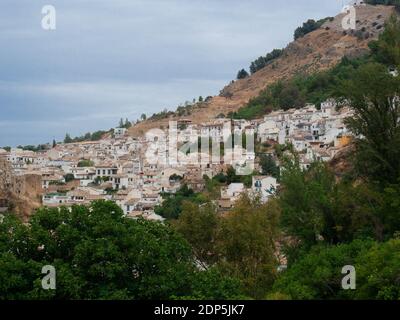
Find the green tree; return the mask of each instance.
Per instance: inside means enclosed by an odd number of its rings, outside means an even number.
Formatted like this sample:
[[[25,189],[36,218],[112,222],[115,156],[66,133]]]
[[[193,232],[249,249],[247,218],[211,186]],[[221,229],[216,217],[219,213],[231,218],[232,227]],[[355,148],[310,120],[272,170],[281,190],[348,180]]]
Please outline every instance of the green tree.
[[[344,276],[341,272],[343,267],[347,265],[352,265],[356,266],[357,257],[366,253],[373,245],[372,241],[358,240],[350,244],[343,244],[335,246],[319,245],[314,247],[293,264],[289,265],[287,271],[283,272],[274,284],[272,292],[286,295],[290,299],[302,300],[323,299],[349,299],[349,292],[342,289],[341,285],[341,281]],[[357,273],[357,290],[360,284]]]
[[[208,203],[201,205],[187,201],[185,201],[182,206],[182,212],[179,218],[174,225],[175,229],[184,236],[187,241],[191,244],[194,253],[199,263],[206,269],[215,262],[215,244],[218,225],[218,218],[216,212],[216,208],[210,203]]]
[[[155,209],[155,213],[156,213],[167,219],[177,219],[180,215],[182,211],[182,206],[184,201],[192,201],[199,204],[204,203],[206,199],[201,194],[197,194],[185,184],[174,194],[163,194],[164,201],[161,206],[157,206]]]
[[[240,300],[246,298],[243,294],[242,288],[241,284],[239,280],[228,276],[222,271],[217,268],[212,268],[205,272],[199,272],[195,274],[192,284],[192,292],[191,296],[178,297],[179,300],[183,299],[188,300],[205,300],[209,299],[214,300]]]
[[[262,69],[269,64],[282,55],[284,50],[280,49],[274,49],[269,53],[265,56],[261,56],[255,60],[256,61],[251,62],[250,69],[251,74],[253,74],[258,71]]]
[[[0,298],[5,299],[168,299],[172,297],[192,296],[201,293],[203,297],[216,298],[223,297],[224,284],[235,280],[221,279],[221,285],[202,285],[209,276],[205,273],[200,274],[195,267],[191,249],[187,242],[167,225],[143,220],[124,219],[122,210],[113,202],[97,201],[88,206],[75,206],[71,208],[41,208],[32,216],[29,225],[24,224],[12,215],[8,213],[0,223]],[[41,287],[41,268],[45,265],[53,265],[57,271],[57,290],[45,291]],[[240,294],[231,286],[230,294],[235,295]]]
[[[279,177],[279,168],[276,164],[272,156],[271,155],[267,155],[263,154],[260,157],[260,165],[262,170],[262,174],[265,175],[269,175],[274,177],[277,178]]]
[[[73,141],[70,135],[67,133],[64,139],[64,143],[72,143]]]
[[[387,22],[385,26],[385,31],[379,36],[379,40],[375,41],[372,41],[369,45],[377,61],[389,66],[400,66],[400,19],[398,19],[396,15],[393,15]]]
[[[239,80],[240,79],[244,79],[248,77],[249,76],[248,72],[244,69],[241,69],[238,73],[236,78]]]
[[[90,160],[80,160],[77,165],[77,167],[90,167],[94,166],[94,162]]]
[[[296,40],[302,37],[303,37],[307,34],[319,28],[328,20],[332,20],[334,18],[329,17],[327,18],[326,18],[316,21],[312,19],[307,20],[307,22],[303,23],[303,25],[295,30],[294,37],[295,41]]]
[[[67,181],[67,183],[74,180],[75,178],[73,174],[69,173],[70,174],[66,174],[64,177],[66,183]]]
[[[235,278],[241,279],[245,294],[254,298],[263,298],[272,285],[276,275],[277,262],[275,254],[276,252],[275,242],[279,234],[278,225],[280,210],[277,202],[272,200],[265,204],[261,204],[258,199],[250,199],[248,196],[244,195],[235,205],[232,211],[226,218],[221,220],[221,225],[218,238],[218,251],[221,257],[218,263],[219,268]]]
[[[384,243],[377,243],[370,240],[356,240],[348,244],[342,244],[335,246],[318,245],[303,256],[295,263],[289,266],[288,270],[283,272],[275,283],[272,291],[275,295],[279,294],[291,299],[362,299],[373,300],[377,299],[398,300],[400,296],[400,289],[398,276],[400,268],[400,239],[393,239]],[[357,290],[343,290],[341,284],[343,277],[342,268],[347,265],[355,266]]]
[[[355,164],[357,172],[360,176],[374,182],[379,182],[382,186],[385,182],[396,183],[400,173],[400,163],[398,160],[400,156],[400,102],[399,98],[400,83],[400,79],[391,76],[388,72],[385,66],[374,63],[370,63],[359,68],[351,79],[343,82],[343,86],[338,90],[344,104],[349,104],[354,111],[354,116],[347,119],[346,123],[350,129],[356,136],[356,157]]]

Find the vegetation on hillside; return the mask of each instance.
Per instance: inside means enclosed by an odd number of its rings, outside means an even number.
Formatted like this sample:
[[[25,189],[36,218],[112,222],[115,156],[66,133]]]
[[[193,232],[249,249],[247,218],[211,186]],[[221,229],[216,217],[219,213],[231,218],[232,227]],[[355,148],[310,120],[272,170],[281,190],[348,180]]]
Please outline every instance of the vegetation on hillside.
[[[244,69],[241,69],[238,73],[236,78],[238,79],[238,80],[247,78],[249,76],[248,72]]]
[[[371,44],[372,52],[368,57],[355,60],[344,59],[340,65],[330,71],[305,78],[305,84],[292,79],[290,90],[296,90],[310,98],[320,99],[329,93],[353,109],[354,117],[348,120],[348,126],[355,136],[355,153],[349,160],[354,171],[345,179],[338,179],[328,164],[317,162],[305,170],[300,166],[297,154],[289,148],[276,147],[276,155],[280,158],[281,168],[279,173],[281,186],[278,195],[264,204],[256,197],[251,197],[244,194],[229,214],[219,215],[212,197],[194,193],[187,186],[174,195],[165,195],[166,200],[158,212],[169,218],[165,224],[124,218],[121,209],[113,202],[97,201],[88,206],[56,209],[42,208],[33,215],[28,224],[23,223],[12,214],[5,214],[0,223],[0,299],[222,299],[241,298],[274,299],[400,299],[399,281],[400,259],[400,99],[400,78],[388,73],[389,65],[400,67],[398,57],[398,37],[400,24],[393,18],[377,42]],[[54,265],[57,271],[57,290],[41,290],[42,269],[43,265]],[[347,265],[355,266],[357,290],[344,290],[341,285],[343,277],[342,268]],[[226,182],[234,182],[236,178],[231,172],[207,181],[207,189]],[[269,88],[269,99],[284,99],[281,91],[288,88],[286,83],[282,83],[283,88]],[[273,173],[276,169],[270,159],[265,158],[261,169]],[[329,79],[321,86],[313,77],[323,76]],[[287,271],[280,268],[283,253],[287,261]]]
[[[222,274],[216,270],[200,271],[195,266],[190,247],[184,239],[170,228],[161,224],[142,220],[133,220],[124,218],[121,209],[113,202],[97,201],[89,207],[81,206],[74,206],[71,211],[66,208],[60,210],[44,208],[37,211],[27,226],[11,215],[7,215],[0,224],[0,299],[128,299],[177,299],[181,298],[202,299],[226,299],[240,297],[240,285],[239,281]],[[48,265],[54,266],[57,270],[56,290],[42,290],[41,281],[43,277],[41,273],[42,267]]]
[[[64,139],[64,143],[74,143],[86,141],[97,141],[102,139],[104,135],[111,132],[113,130],[108,131],[104,131],[100,130],[92,133],[89,132],[84,135],[72,138],[70,135],[70,134],[67,133]]]
[[[268,53],[267,52],[266,56],[261,56],[251,63],[250,68],[251,75],[258,71],[262,69],[276,59],[280,57],[283,53],[283,49],[275,49]]]
[[[359,58],[351,59],[344,57],[340,63],[333,68],[327,71],[318,72],[312,75],[304,74],[297,74],[288,80],[282,81],[278,81],[270,85],[256,97],[252,99],[243,107],[231,115],[233,118],[252,119],[256,118],[275,110],[280,109],[299,108],[303,107],[308,103],[315,104],[318,108],[322,102],[331,97],[335,97],[337,93],[337,89],[341,87],[343,81],[352,78],[354,72],[361,67],[371,62],[377,62],[386,67],[400,66],[400,41],[399,28],[400,23],[394,15],[387,23],[385,30],[377,41],[371,41],[369,45],[371,50],[370,54]]]
[[[399,239],[400,229],[400,173],[398,161],[400,146],[400,88],[399,77],[393,77],[388,71],[388,65],[376,62],[391,59],[395,43],[387,33],[400,30],[393,19],[387,30],[374,45],[376,49],[372,55],[363,59],[342,61],[341,65],[327,73],[331,75],[340,74],[331,90],[333,95],[344,100],[356,113],[348,124],[350,129],[357,137],[354,157],[347,160],[353,163],[354,172],[347,178],[339,180],[326,163],[315,163],[308,169],[302,169],[295,152],[288,150],[280,153],[282,168],[280,177],[281,190],[277,199],[269,202],[266,206],[274,206],[279,223],[271,234],[275,234],[275,240],[280,243],[280,251],[285,254],[288,264],[286,271],[277,272],[278,260],[269,260],[260,273],[255,269],[248,275],[246,266],[234,262],[239,274],[234,273],[218,259],[226,260],[226,255],[235,253],[235,258],[251,260],[251,253],[244,250],[218,251],[218,240],[221,235],[214,216],[204,215],[201,230],[189,229],[189,217],[194,217],[194,208],[183,213],[176,223],[178,231],[182,233],[195,248],[202,249],[196,240],[209,231],[206,250],[212,254],[203,258],[205,262],[238,277],[245,286],[245,294],[255,298],[284,299],[399,299],[398,271],[400,267]],[[347,265],[353,265],[357,272],[357,290],[343,290],[341,286],[342,268]],[[235,248],[245,248],[252,242],[248,238],[243,246],[235,235],[249,228],[257,230],[255,222],[240,220],[234,232],[228,234]],[[244,198],[235,207],[234,212],[246,213],[248,207],[257,206],[257,201]],[[268,221],[270,209],[264,207],[259,218]],[[229,215],[221,220],[231,225],[236,220]],[[253,208],[246,218],[256,219]],[[264,159],[264,168],[274,168],[270,165]],[[261,234],[257,234],[257,239],[265,239]]]
[[[373,5],[393,5],[397,7],[395,8],[400,8],[400,0],[365,0],[365,3]]]
[[[80,160],[77,165],[77,167],[92,167],[94,166],[94,162],[90,160]]]
[[[328,18],[321,19],[317,21],[310,19],[308,21],[304,22],[302,26],[297,28],[295,31],[294,36],[294,40],[296,40],[315,30],[319,29],[325,22],[329,20],[331,21],[335,18],[331,17],[326,17]]]

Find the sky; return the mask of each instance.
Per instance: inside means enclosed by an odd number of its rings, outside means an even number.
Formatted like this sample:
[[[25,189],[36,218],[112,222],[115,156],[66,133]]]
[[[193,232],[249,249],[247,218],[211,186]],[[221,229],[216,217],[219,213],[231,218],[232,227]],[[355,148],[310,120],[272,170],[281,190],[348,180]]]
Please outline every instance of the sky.
[[[283,48],[292,40],[294,29],[310,18],[317,19],[338,14],[342,7],[343,0],[121,0],[0,0],[0,146],[10,146],[45,143],[54,140],[61,141],[67,132],[74,136],[117,126],[120,118],[135,120],[143,113],[150,115],[164,109],[175,110],[178,105],[197,97],[214,95],[235,77],[239,69],[248,68],[251,61],[275,48]],[[42,7],[51,4],[56,10],[56,30],[43,30],[42,25]]]

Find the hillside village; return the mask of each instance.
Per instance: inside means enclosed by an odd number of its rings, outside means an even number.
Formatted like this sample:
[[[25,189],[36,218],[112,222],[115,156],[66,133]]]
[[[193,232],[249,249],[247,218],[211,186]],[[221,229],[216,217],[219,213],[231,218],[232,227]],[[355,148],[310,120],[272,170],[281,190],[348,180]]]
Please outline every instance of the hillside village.
[[[283,49],[275,49],[251,62],[249,73],[244,69],[215,97],[198,98],[179,106],[175,111],[166,109],[152,115],[143,113],[138,120],[121,118],[117,127],[73,137],[67,132],[63,142],[0,148],[0,300],[83,300],[172,301],[337,300],[400,300],[400,76],[400,0],[353,0],[356,11],[355,28],[343,30],[342,20],[352,9],[347,5],[339,16],[307,21],[295,30],[293,42]],[[139,107],[140,100],[135,100],[137,110],[149,110]]]
[[[125,128],[116,128],[112,137],[96,141],[62,144],[58,144],[52,149],[36,152],[13,148],[9,152],[0,148],[0,158],[9,163],[13,173],[9,184],[12,191],[20,197],[24,197],[36,207],[41,206],[55,207],[88,204],[92,201],[101,199],[115,201],[122,209],[126,216],[133,218],[141,217],[152,220],[164,220],[161,216],[155,214],[154,208],[162,203],[164,193],[174,194],[185,184],[190,188],[199,192],[205,189],[204,175],[211,177],[227,170],[230,165],[222,155],[218,161],[195,161],[170,165],[168,150],[164,155],[166,161],[149,162],[145,152],[159,143],[152,135],[139,136],[135,137],[130,135]],[[196,141],[199,136],[207,138],[214,142],[222,143],[226,136],[223,128],[229,127],[232,134],[250,132],[255,134],[257,144],[270,145],[290,143],[299,154],[301,164],[305,169],[315,160],[330,161],[340,149],[350,142],[350,137],[344,123],[345,118],[351,116],[351,111],[347,108],[338,109],[334,100],[328,100],[322,104],[319,110],[313,104],[301,109],[290,109],[286,111],[275,111],[267,115],[262,119],[250,120],[215,119],[201,125],[183,119],[178,122],[177,131],[178,142],[180,146]],[[259,195],[264,203],[278,189],[278,183],[275,178],[253,174],[251,188],[246,188],[243,183],[234,183],[222,188],[218,206],[221,211],[230,209],[243,191]],[[253,163],[252,170],[260,173],[259,157],[252,152],[244,156]],[[3,196],[0,200],[1,211],[6,211],[10,200]],[[272,149],[268,152],[279,165],[278,160]],[[28,206],[24,215],[29,215],[32,208]],[[200,155],[195,152],[192,156],[196,157]],[[242,148],[243,154],[248,151]]]
[[[26,218],[39,206],[55,207],[89,203],[93,200],[104,199],[115,201],[129,217],[143,216],[148,219],[163,220],[154,213],[154,208],[163,202],[163,193],[172,194],[185,185],[198,192],[205,189],[205,175],[211,178],[227,170],[233,164],[226,160],[226,154],[232,151],[225,147],[225,155],[211,161],[204,161],[201,152],[194,151],[192,147],[199,137],[207,137],[215,143],[226,142],[226,128],[233,135],[248,132],[255,133],[256,144],[271,146],[289,143],[299,154],[301,166],[306,169],[314,160],[329,161],[345,146],[350,143],[350,137],[343,119],[352,115],[350,109],[344,107],[337,111],[335,101],[327,100],[318,108],[310,103],[305,108],[274,111],[259,119],[250,120],[238,119],[233,120],[229,115],[237,110],[259,94],[261,89],[280,79],[286,79],[301,71],[307,73],[328,69],[335,65],[344,57],[356,57],[368,52],[368,43],[382,34],[384,21],[396,10],[391,6],[374,6],[362,4],[357,6],[357,28],[362,30],[363,37],[353,32],[343,32],[340,25],[345,12],[327,20],[321,27],[290,43],[281,56],[260,70],[243,79],[234,81],[222,90],[220,96],[210,97],[194,105],[189,112],[175,113],[171,116],[140,121],[130,128],[115,128],[112,134],[104,135],[101,140],[59,144],[52,148],[36,152],[14,148],[10,150],[0,149],[0,159],[8,163],[12,172],[7,178],[8,192],[0,192],[0,211],[6,211],[10,207]],[[240,158],[252,163],[252,188],[247,187],[242,183],[236,183],[222,188],[218,206],[221,211],[229,210],[242,192],[261,193],[262,199],[267,202],[270,193],[265,190],[276,190],[278,183],[275,178],[257,175],[260,171],[260,150],[256,153],[234,148],[233,153],[238,152]],[[202,161],[180,162],[171,166],[170,150],[162,145],[169,143],[168,138],[156,141],[157,137],[145,134],[153,129],[169,131],[170,120],[177,123],[178,149],[187,144],[192,158]],[[155,147],[160,151],[162,160],[152,164],[147,161],[146,152]],[[273,148],[264,148],[261,152],[271,155],[279,167],[279,160]],[[312,66],[315,70],[304,70]]]
[[[380,5],[368,5],[364,3],[355,5],[357,12],[357,30],[343,30],[342,23],[346,13],[341,13],[325,22],[321,27],[290,43],[282,50],[282,54],[259,70],[242,79],[233,80],[222,89],[219,95],[206,98],[203,102],[195,104],[192,109],[183,116],[187,119],[191,119],[192,123],[202,124],[222,114],[227,115],[231,112],[235,112],[259,95],[262,90],[278,81],[285,81],[299,74],[312,74],[333,68],[345,57],[352,58],[359,57],[369,52],[368,42],[377,39],[382,32],[385,21],[396,12],[394,6]],[[169,117],[159,119],[147,119],[130,128],[129,132],[134,135],[142,134],[153,128],[159,128],[168,126]],[[176,118],[181,115],[175,113]]]

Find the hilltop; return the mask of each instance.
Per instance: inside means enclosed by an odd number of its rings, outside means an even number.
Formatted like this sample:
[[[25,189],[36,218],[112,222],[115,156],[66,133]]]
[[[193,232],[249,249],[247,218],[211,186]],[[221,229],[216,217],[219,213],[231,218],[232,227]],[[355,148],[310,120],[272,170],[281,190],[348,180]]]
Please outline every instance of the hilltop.
[[[177,112],[153,119],[149,119],[141,122],[129,129],[130,135],[134,136],[141,135],[151,128],[167,128],[169,120],[188,119],[195,123],[206,122],[215,118],[219,115],[226,115],[237,110],[245,105],[269,85],[277,81],[288,79],[299,73],[310,74],[330,69],[339,63],[343,57],[352,58],[362,56],[369,51],[368,44],[371,40],[375,40],[384,29],[384,23],[395,11],[395,7],[380,5],[375,6],[369,5],[357,6],[357,30],[343,30],[342,21],[346,14],[342,13],[333,18],[326,20],[319,28],[288,44],[281,55],[263,68],[243,79],[233,81],[221,90],[220,95],[209,98],[192,106],[189,111],[180,116]]]

